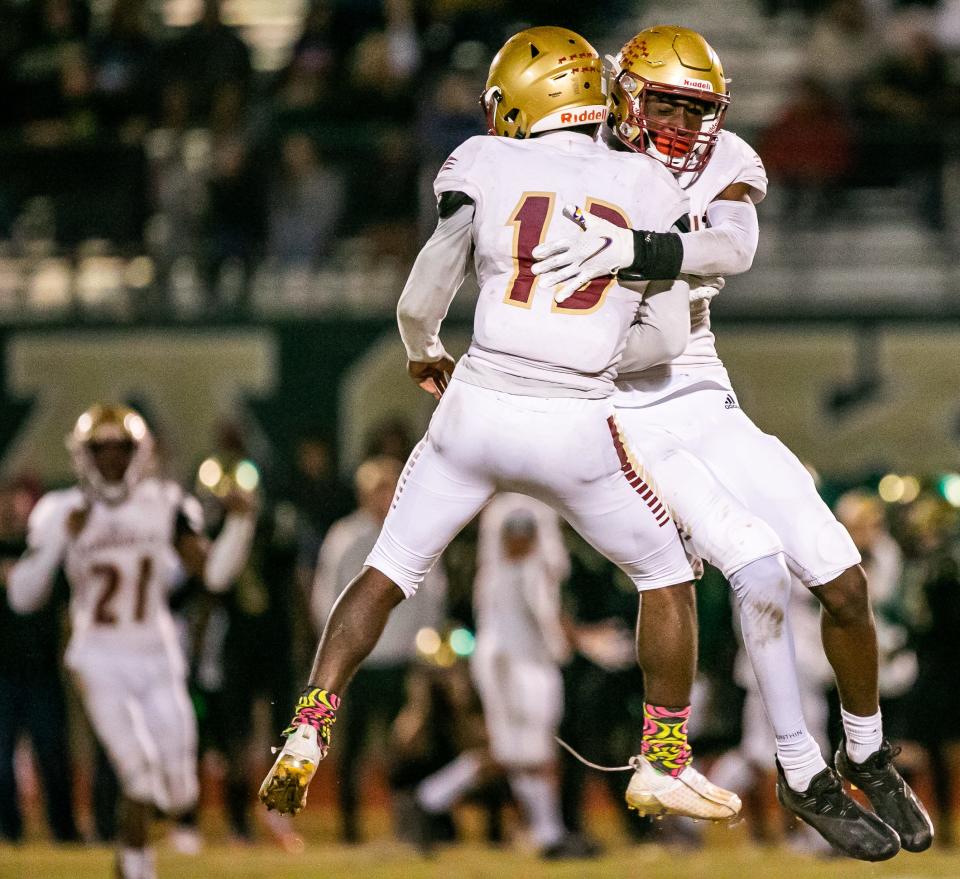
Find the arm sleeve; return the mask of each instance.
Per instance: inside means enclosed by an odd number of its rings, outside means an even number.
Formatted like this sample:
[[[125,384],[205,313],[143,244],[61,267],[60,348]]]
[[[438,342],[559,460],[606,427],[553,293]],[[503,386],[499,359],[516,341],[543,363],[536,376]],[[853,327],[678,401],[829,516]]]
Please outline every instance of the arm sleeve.
[[[664,282],[650,284],[639,311],[639,321],[630,328],[624,350],[618,368],[621,375],[643,371],[649,367],[670,361],[682,353],[688,341],[690,328],[689,284],[686,278],[680,278],[671,284]]]
[[[204,582],[209,592],[220,593],[227,591],[246,566],[256,529],[256,516],[252,513],[231,513],[226,516],[222,529],[216,539],[210,546],[204,566]]]
[[[441,218],[434,233],[421,250],[410,273],[397,307],[397,318],[400,332],[409,360],[421,362],[433,362],[442,358],[446,353],[439,339],[439,329],[453,299],[465,276],[472,247],[472,224],[475,205],[467,202],[446,218]]]
[[[684,252],[680,269],[685,273],[696,275],[730,275],[745,272],[751,267],[759,239],[759,228],[756,209],[753,203],[746,201],[717,201],[710,204],[707,209],[708,228],[679,234]]]
[[[48,600],[56,574],[62,564],[68,541],[65,522],[68,510],[48,496],[40,501],[31,514],[28,524],[27,550],[10,572],[7,585],[8,601],[13,611],[23,614],[38,610]]]

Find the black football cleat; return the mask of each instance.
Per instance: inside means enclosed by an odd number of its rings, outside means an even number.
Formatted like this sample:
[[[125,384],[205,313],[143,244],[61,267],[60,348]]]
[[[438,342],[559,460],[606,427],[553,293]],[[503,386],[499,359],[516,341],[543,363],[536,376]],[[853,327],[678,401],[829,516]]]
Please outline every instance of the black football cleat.
[[[837,774],[829,766],[816,775],[805,792],[798,792],[789,787],[781,766],[777,760],[777,798],[782,805],[812,827],[838,851],[852,858],[867,861],[882,861],[894,857],[902,846],[897,833],[876,815],[864,809],[845,792]]]
[[[892,747],[888,740],[884,739],[879,750],[862,763],[855,763],[847,756],[845,740],[842,740],[835,756],[836,767],[840,775],[865,794],[879,817],[898,834],[903,849],[910,852],[922,852],[931,846],[934,834],[933,824],[923,805],[895,767],[892,760],[900,751]]]

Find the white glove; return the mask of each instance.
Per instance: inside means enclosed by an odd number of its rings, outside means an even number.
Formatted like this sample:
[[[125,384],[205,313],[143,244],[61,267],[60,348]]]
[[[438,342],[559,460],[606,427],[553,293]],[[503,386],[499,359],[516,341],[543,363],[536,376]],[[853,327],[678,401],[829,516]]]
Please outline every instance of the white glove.
[[[688,281],[690,288],[689,296],[691,304],[702,301],[710,301],[725,287],[725,279],[721,276],[712,276],[708,277],[683,275],[682,278]]]
[[[584,232],[573,238],[562,238],[540,244],[531,251],[534,258],[532,269],[533,275],[542,275],[542,283],[554,289],[554,301],[562,303],[580,288],[593,279],[614,274],[623,266],[631,265],[634,258],[633,233],[590,213],[585,213],[576,205],[569,204],[563,207],[563,215],[580,227]]]

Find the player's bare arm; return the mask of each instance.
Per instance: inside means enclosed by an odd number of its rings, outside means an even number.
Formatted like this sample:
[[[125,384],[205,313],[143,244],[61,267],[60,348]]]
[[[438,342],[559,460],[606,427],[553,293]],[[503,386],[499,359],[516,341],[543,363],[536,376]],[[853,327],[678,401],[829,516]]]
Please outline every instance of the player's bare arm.
[[[210,592],[223,592],[229,588],[246,565],[255,530],[257,504],[255,495],[235,488],[225,496],[222,501],[226,514],[223,525],[216,539],[211,542],[196,524],[196,519],[185,512],[178,514],[174,545],[185,571],[191,576],[200,578]]]

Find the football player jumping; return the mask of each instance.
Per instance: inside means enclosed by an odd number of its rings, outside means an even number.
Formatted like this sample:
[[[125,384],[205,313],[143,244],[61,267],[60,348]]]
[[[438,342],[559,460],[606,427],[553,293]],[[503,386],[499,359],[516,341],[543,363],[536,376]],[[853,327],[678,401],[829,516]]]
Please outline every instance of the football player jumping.
[[[124,406],[94,405],[79,417],[68,441],[79,483],[75,487],[43,495],[29,518],[27,552],[11,571],[8,586],[10,605],[19,612],[32,612],[48,599],[57,569],[64,568],[71,590],[70,610],[72,633],[64,660],[74,677],[91,724],[119,777],[122,793],[117,874],[121,879],[155,879],[154,855],[148,844],[149,821],[155,809],[170,815],[191,809],[197,797],[196,721],[185,684],[185,665],[168,605],[168,592],[185,574],[201,577],[210,591],[227,590],[246,560],[254,529],[254,514],[241,497],[236,500],[217,539],[211,546],[203,536],[201,505],[176,484],[153,475],[153,440],[141,415]]]
[[[848,533],[825,506],[805,468],[779,440],[760,431],[742,411],[717,351],[710,323],[710,301],[723,286],[721,275],[745,272],[751,265],[759,237],[756,204],[765,196],[767,181],[761,160],[747,143],[721,126],[730,100],[719,57],[700,34],[679,26],[656,26],[635,35],[612,61],[609,94],[611,146],[654,159],[670,169],[691,199],[688,232],[630,231],[569,206],[564,210],[584,231],[538,246],[533,271],[561,303],[592,279],[618,272],[620,278],[669,279],[684,273],[704,278],[691,284],[691,332],[685,352],[648,370],[623,359],[614,403],[629,440],[655,473],[657,491],[697,554],[722,570],[740,600],[742,632],[776,738],[779,800],[842,851],[867,861],[890,858],[901,848],[921,852],[932,843],[933,828],[924,808],[893,765],[894,750],[883,736],[878,699],[876,634],[861,559]],[[786,617],[791,573],[801,579],[821,602],[822,645],[833,668],[841,698],[844,739],[835,759],[838,773],[865,792],[877,815],[864,810],[845,794],[837,774],[827,766],[803,719],[791,633]],[[644,336],[642,321],[632,332]]]
[[[281,751],[259,794],[267,807],[296,813],[303,807],[309,783],[328,748],[341,696],[358,664],[374,646],[394,606],[413,594],[450,541],[500,491],[516,491],[542,499],[628,574],[641,593],[637,654],[646,676],[646,718],[642,748],[627,795],[630,805],[647,813],[672,812],[711,819],[733,818],[741,806],[736,796],[711,785],[691,767],[686,728],[696,655],[692,573],[673,525],[623,440],[610,402],[616,366],[641,298],[647,303],[660,344],[679,354],[689,333],[688,285],[681,281],[631,290],[603,277],[558,306],[530,272],[533,249],[561,219],[556,207],[572,200],[626,228],[634,224],[666,231],[690,206],[669,171],[657,161],[612,152],[593,138],[606,112],[600,60],[591,45],[572,31],[550,27],[528,29],[512,37],[494,58],[483,98],[490,136],[469,138],[444,163],[434,185],[441,219],[416,260],[397,308],[411,378],[440,400],[427,432],[408,460],[380,535],[359,576],[345,589],[327,620],[307,687],[302,694]],[[480,288],[470,349],[455,367],[437,335],[450,303],[463,279],[472,252]]]

